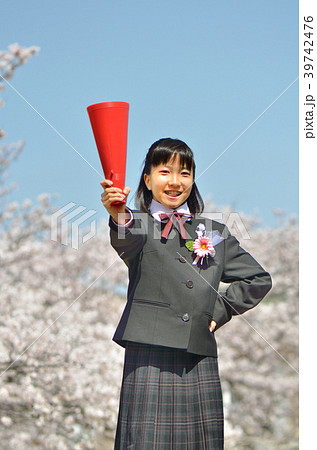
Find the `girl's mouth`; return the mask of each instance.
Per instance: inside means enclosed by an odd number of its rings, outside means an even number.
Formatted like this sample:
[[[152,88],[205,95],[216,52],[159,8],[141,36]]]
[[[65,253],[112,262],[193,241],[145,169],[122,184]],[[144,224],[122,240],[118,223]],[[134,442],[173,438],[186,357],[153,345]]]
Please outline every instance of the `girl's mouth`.
[[[167,196],[175,198],[181,195],[181,192],[177,191],[164,191]]]

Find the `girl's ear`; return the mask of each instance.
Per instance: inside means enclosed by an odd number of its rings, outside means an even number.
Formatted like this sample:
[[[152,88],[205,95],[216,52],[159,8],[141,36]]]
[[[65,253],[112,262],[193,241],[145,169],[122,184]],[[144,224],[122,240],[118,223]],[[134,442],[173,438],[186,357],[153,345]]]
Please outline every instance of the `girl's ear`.
[[[151,190],[151,186],[150,175],[148,174],[144,174],[144,181],[148,190]]]

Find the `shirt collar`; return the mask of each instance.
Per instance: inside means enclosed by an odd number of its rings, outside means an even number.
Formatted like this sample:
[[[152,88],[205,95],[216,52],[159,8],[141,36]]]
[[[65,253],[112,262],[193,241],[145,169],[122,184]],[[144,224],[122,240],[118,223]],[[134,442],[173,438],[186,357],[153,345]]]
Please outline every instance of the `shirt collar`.
[[[176,211],[179,213],[191,214],[188,206],[187,202],[184,203],[177,208],[175,209],[171,209],[158,202],[153,199],[152,200],[152,201],[149,208],[150,212],[154,219],[161,221],[160,216],[161,213],[165,213],[167,214]]]

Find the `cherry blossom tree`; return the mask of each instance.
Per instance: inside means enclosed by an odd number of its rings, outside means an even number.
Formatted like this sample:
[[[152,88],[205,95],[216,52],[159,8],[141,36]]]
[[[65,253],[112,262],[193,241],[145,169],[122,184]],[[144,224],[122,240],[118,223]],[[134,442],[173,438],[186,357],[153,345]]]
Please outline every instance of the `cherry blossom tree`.
[[[7,448],[23,449],[28,448],[94,448],[98,437],[108,429],[113,430],[115,425],[122,366],[122,351],[110,341],[123,304],[122,297],[114,291],[119,286],[126,283],[126,275],[117,256],[110,247],[106,224],[100,224],[100,233],[78,250],[73,249],[51,239],[51,215],[54,210],[48,195],[40,195],[36,204],[26,199],[22,204],[15,202],[8,203],[8,195],[13,186],[8,187],[7,170],[22,148],[22,144],[18,146],[5,145],[1,146],[0,171],[2,188],[1,197],[3,209],[0,215],[0,268],[1,286],[0,309],[0,438]],[[8,52],[1,52],[3,73],[6,78],[34,52],[15,46],[10,47]]]

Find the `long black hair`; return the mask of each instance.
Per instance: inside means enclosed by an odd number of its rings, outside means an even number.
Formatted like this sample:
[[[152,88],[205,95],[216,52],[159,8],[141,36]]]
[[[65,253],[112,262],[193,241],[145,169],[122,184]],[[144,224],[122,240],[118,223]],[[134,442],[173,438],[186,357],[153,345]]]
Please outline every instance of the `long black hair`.
[[[189,170],[193,170],[193,180],[195,180],[195,167],[194,156],[192,151],[185,142],[177,139],[167,138],[162,138],[152,144],[148,151],[144,161],[144,164],[139,184],[136,195],[136,205],[141,211],[149,213],[149,209],[152,199],[152,192],[147,187],[144,180],[144,175],[147,174],[149,175],[152,167],[155,167],[161,164],[166,164],[169,160],[175,158],[178,154],[180,157],[180,162],[181,166]],[[191,192],[187,200],[188,207],[192,214],[202,213],[204,207],[204,203],[202,198],[194,181],[193,183]]]

